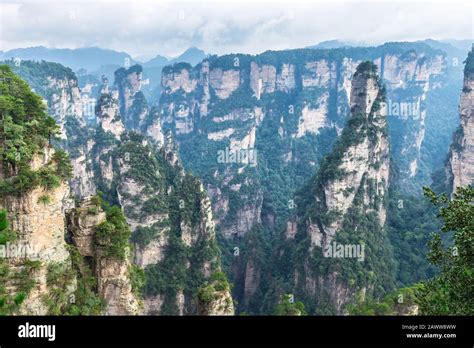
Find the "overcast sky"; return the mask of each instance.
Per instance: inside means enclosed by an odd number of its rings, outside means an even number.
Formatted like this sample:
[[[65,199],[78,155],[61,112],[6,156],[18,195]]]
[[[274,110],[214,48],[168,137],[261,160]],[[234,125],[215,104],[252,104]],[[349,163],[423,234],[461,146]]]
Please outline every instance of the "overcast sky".
[[[418,2],[404,1],[381,2],[367,1],[299,1],[291,0],[278,2],[257,0],[233,2],[222,0],[218,2],[174,1],[87,1],[28,0],[24,1],[0,0],[0,51],[20,47],[43,46],[61,48],[72,48],[96,46],[124,51],[135,57],[151,57],[158,54],[174,56],[191,46],[196,46],[208,52],[219,54],[234,52],[256,53],[271,49],[281,49],[302,47],[333,39],[365,42],[374,44],[389,41],[410,41],[427,38],[442,39],[473,39],[473,0],[429,1]]]

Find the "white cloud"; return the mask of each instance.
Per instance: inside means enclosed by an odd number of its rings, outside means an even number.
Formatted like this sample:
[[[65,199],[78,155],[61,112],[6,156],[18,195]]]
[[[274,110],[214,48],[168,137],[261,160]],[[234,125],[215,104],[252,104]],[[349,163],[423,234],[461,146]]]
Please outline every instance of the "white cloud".
[[[0,8],[0,50],[6,50],[19,47],[44,45],[50,47],[67,47],[71,48],[97,46],[128,52],[134,56],[164,54],[172,56],[191,46],[197,46],[213,53],[241,52],[256,53],[270,49],[280,49],[302,47],[331,39],[336,39],[377,43],[388,41],[433,38],[473,39],[473,6],[470,1],[425,1],[416,3],[405,1],[390,2],[328,1],[311,2],[301,1],[274,2],[261,0],[232,2],[113,1],[108,0],[71,2],[53,0],[39,1],[2,1]]]

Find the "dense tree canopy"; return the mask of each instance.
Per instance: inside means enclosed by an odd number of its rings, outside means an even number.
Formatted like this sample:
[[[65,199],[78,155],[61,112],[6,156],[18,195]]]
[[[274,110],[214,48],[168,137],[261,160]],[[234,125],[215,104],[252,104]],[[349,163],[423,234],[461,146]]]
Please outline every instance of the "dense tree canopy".
[[[47,165],[37,170],[31,170],[31,162],[35,155],[39,155],[48,147],[52,137],[58,134],[59,128],[53,118],[48,115],[42,99],[31,90],[27,83],[13,73],[10,67],[6,65],[0,65],[0,158],[6,178],[0,181],[0,196],[20,193],[39,186],[49,189],[58,186],[62,179],[66,179],[72,175],[72,171],[67,154],[60,150],[56,151],[51,160]]]
[[[425,193],[439,209],[439,215],[444,224],[440,233],[435,234],[429,244],[430,250],[429,261],[440,269],[440,274],[431,280],[424,283],[424,287],[420,292],[419,300],[421,313],[428,315],[474,315],[474,186],[460,187],[450,200],[445,194],[437,195],[428,188],[424,189]],[[441,234],[452,234],[453,245],[446,246]]]

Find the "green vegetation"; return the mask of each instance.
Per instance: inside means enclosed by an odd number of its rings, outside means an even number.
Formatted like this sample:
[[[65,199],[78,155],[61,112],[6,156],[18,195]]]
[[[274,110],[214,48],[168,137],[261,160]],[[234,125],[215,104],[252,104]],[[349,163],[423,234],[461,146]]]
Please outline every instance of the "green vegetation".
[[[130,250],[130,246],[129,241],[131,234],[130,228],[125,218],[124,214],[119,206],[111,206],[107,201],[103,199],[103,193],[99,191],[97,195],[91,197],[91,205],[88,207],[87,214],[95,215],[100,211],[105,211],[107,219],[95,227],[94,241],[96,250],[101,250],[101,256],[115,258],[122,261],[126,259],[127,255],[127,250]]]
[[[51,201],[51,197],[48,195],[41,195],[38,199],[38,203],[45,204],[43,205],[48,205]]]
[[[14,74],[8,66],[2,65],[0,68],[0,98],[1,128],[2,147],[0,150],[0,155],[5,168],[7,165],[16,166],[27,163],[48,144],[48,139],[58,133],[58,128],[54,120],[46,114],[45,109],[40,97],[33,93],[27,83]]]
[[[51,140],[58,132],[58,128],[53,118],[48,116],[40,97],[33,93],[25,82],[15,75],[8,66],[2,65],[0,69],[0,135],[1,139],[0,158],[6,177],[0,181],[0,196],[19,194],[26,192],[37,187],[42,187],[49,190],[59,186],[61,181],[71,177],[72,171],[67,155],[61,150],[56,150],[50,162],[36,170],[31,170],[31,161],[37,156],[41,156]]]
[[[436,216],[436,210],[425,197],[415,197],[398,194],[399,188],[393,187],[389,192],[390,197],[387,214],[387,224],[389,237],[394,250],[394,257],[397,263],[397,268],[396,287],[405,287],[410,285],[432,277],[436,274],[436,268],[428,262],[427,257],[428,251],[427,244],[430,238],[430,233],[441,228],[441,224],[439,220]]]
[[[184,290],[188,278],[185,265],[188,253],[180,238],[174,235],[170,235],[164,259],[159,263],[155,265],[148,265],[145,270],[147,281],[144,290],[144,294],[150,296],[161,294],[165,294],[165,302],[160,314],[165,315],[171,315],[179,313],[176,302],[177,291]]]
[[[388,134],[388,129],[381,129],[373,119],[387,97],[396,102],[416,101],[423,91],[418,81],[407,81],[406,87],[387,90],[382,87],[369,116],[355,115],[349,118],[349,100],[343,89],[331,87],[303,87],[300,75],[313,73],[305,64],[323,59],[339,68],[344,57],[364,61],[356,73],[374,75],[376,71],[375,59],[388,55],[399,55],[402,61],[411,61],[422,54],[428,59],[445,53],[423,44],[401,43],[390,43],[374,48],[346,48],[330,50],[301,49],[279,52],[269,51],[256,56],[232,54],[207,58],[211,68],[240,70],[240,87],[228,98],[220,100],[211,87],[208,114],[204,117],[194,105],[202,100],[202,88],[198,85],[194,91],[187,94],[182,91],[163,95],[160,101],[164,112],[165,130],[175,131],[174,114],[169,106],[173,103],[190,109],[194,130],[187,134],[175,134],[180,144],[180,155],[186,169],[201,177],[205,184],[219,187],[222,197],[228,199],[229,209],[226,213],[217,211],[214,215],[223,221],[220,226],[225,229],[234,226],[239,212],[248,206],[262,206],[262,218],[264,226],[258,250],[272,260],[263,273],[270,273],[283,282],[282,288],[287,292],[296,290],[285,288],[292,283],[292,266],[306,262],[303,250],[310,247],[302,232],[295,237],[295,242],[282,241],[275,237],[289,218],[297,216],[306,221],[309,217],[326,225],[339,218],[337,211],[329,211],[321,204],[312,204],[326,182],[341,178],[348,174],[339,168],[347,146],[358,144],[366,138],[374,144],[377,134]],[[432,115],[425,120],[430,133],[422,144],[422,159],[418,161],[416,185],[404,185],[396,190],[411,192],[413,196],[407,195],[399,196],[409,208],[401,211],[396,208],[397,200],[379,197],[376,182],[363,178],[371,199],[370,206],[377,210],[383,203],[388,210],[388,229],[378,226],[376,214],[364,214],[362,192],[344,192],[345,196],[355,193],[358,206],[348,212],[338,237],[338,242],[355,243],[365,242],[366,253],[373,255],[364,262],[353,264],[344,259],[332,266],[327,260],[311,256],[314,275],[337,271],[341,280],[355,286],[371,284],[375,297],[382,296],[396,287],[407,286],[435,274],[435,268],[430,266],[425,260],[427,231],[436,225],[432,210],[425,211],[426,202],[416,197],[419,183],[431,180],[430,175],[442,160],[438,154],[447,150],[451,135],[450,131],[443,131],[442,140],[438,141],[443,122],[456,118],[456,95],[447,103],[446,91],[458,91],[458,87],[453,88],[455,81],[438,81],[441,85],[440,91],[434,90],[427,93],[433,107],[427,111]],[[230,145],[229,139],[214,141],[207,139],[206,134],[233,127],[236,139],[257,124],[251,115],[255,107],[261,107],[266,115],[257,127],[258,168],[246,168],[243,174],[237,174],[237,165],[216,163],[217,152]],[[250,61],[274,66],[279,74],[282,64],[292,64],[295,70],[295,88],[285,92],[263,93],[258,101],[250,87]],[[409,165],[416,149],[404,143],[407,134],[412,135],[419,130],[419,120],[389,117],[391,153],[395,154],[390,167]],[[327,122],[336,126],[321,128],[319,134],[306,134],[301,137],[291,137],[297,132],[303,108],[307,105],[316,109],[318,98],[328,95]],[[274,307],[267,304],[278,302],[280,294],[266,294],[265,286],[269,280],[265,277],[249,304],[243,304],[242,275],[232,280],[235,285],[234,296],[241,302],[238,309],[253,313],[271,313]],[[219,240],[224,256],[224,270],[229,273],[246,266],[246,260],[243,256],[236,258],[231,251],[235,246],[244,251],[251,238],[237,238],[230,243]],[[308,306],[309,313],[330,314],[335,312],[324,298],[319,305],[297,294]],[[263,246],[274,244],[269,250],[284,249],[283,260],[274,260]],[[197,76],[200,65],[194,68],[186,67],[191,76]],[[213,117],[232,116],[231,120],[215,122]],[[237,193],[229,190],[230,185],[240,185],[240,189]],[[298,231],[305,231],[305,223],[299,223]],[[400,176],[393,176],[391,184],[400,181]],[[379,170],[380,162],[372,164],[372,169]],[[303,278],[309,271],[300,269],[299,273]],[[336,129],[345,128],[339,139]],[[417,265],[415,271],[410,271],[412,262]],[[319,166],[319,177],[312,176]],[[232,181],[221,185],[232,174]],[[354,234],[354,225],[360,229]],[[168,73],[179,71],[169,68]],[[322,251],[316,248],[315,255]],[[302,189],[301,184],[309,181]]]
[[[392,249],[385,229],[380,223],[376,212],[383,203],[386,207],[385,198],[380,197],[374,180],[364,175],[357,191],[345,190],[344,195],[354,194],[352,204],[342,217],[339,210],[330,210],[325,203],[325,188],[334,181],[342,179],[349,174],[340,168],[347,149],[361,143],[367,139],[374,144],[380,134],[385,135],[387,131],[374,121],[385,95],[385,90],[381,87],[369,115],[355,113],[349,119],[341,135],[333,147],[331,153],[324,158],[316,175],[302,188],[296,193],[292,220],[297,224],[297,232],[293,242],[288,240],[282,235],[276,246],[279,255],[273,263],[274,282],[280,285],[282,290],[291,289],[300,300],[307,304],[307,313],[325,315],[338,313],[333,305],[334,299],[329,290],[323,287],[316,289],[317,296],[305,290],[301,283],[295,283],[294,274],[298,273],[299,278],[319,279],[323,275],[334,275],[338,284],[344,284],[355,291],[364,288],[369,289],[368,295],[378,298],[394,288],[395,268]],[[320,228],[327,229],[335,221],[340,221],[334,240],[337,244],[363,246],[365,258],[361,261],[350,258],[330,258],[324,257],[322,248],[317,246],[310,249],[310,238],[307,232],[309,221]],[[375,77],[376,67],[369,61],[358,66],[356,74],[368,74]],[[274,299],[278,294],[269,294],[265,297]],[[365,196],[370,197],[370,201],[366,201]]]
[[[205,280],[204,276],[201,271],[205,261],[211,261],[211,266],[214,270],[214,261],[218,257],[219,253],[216,241],[212,239],[208,240],[204,239],[191,246],[186,246],[181,238],[181,222],[193,223],[192,218],[194,214],[192,213],[194,205],[190,206],[179,204],[183,202],[189,202],[194,203],[194,199],[195,191],[182,191],[178,192],[178,185],[173,190],[170,199],[170,229],[168,232],[168,244],[165,251],[165,257],[160,263],[153,265],[149,265],[145,270],[147,282],[144,288],[144,294],[149,295],[165,294],[165,302],[161,311],[162,315],[172,315],[177,314],[176,297],[178,291],[183,291],[184,295],[194,297],[198,290]],[[196,226],[192,229],[191,233],[199,233],[196,229],[200,227]],[[203,194],[199,191],[198,196]],[[201,233],[210,233],[202,231]]]
[[[42,299],[50,315],[100,315],[105,304],[96,294],[96,281],[92,274],[92,271],[74,246],[69,245],[68,250],[71,257],[72,267],[70,261],[49,263],[47,267],[47,294]],[[18,314],[21,305],[31,291],[36,286],[35,273],[43,266],[41,261],[25,259],[22,264],[20,269],[13,271],[8,263],[8,259],[2,258],[0,262],[0,315],[7,315]],[[6,241],[12,241],[15,236],[13,232],[8,231],[8,226],[4,214],[0,211],[0,226],[4,227],[0,232],[0,236],[4,242],[7,234],[11,237]],[[7,286],[14,286],[15,291],[6,291]]]
[[[300,301],[294,302],[293,295],[287,294],[283,296],[281,302],[277,306],[274,312],[274,315],[285,316],[302,316],[307,315],[304,304]]]
[[[146,227],[138,226],[132,235],[130,241],[135,244],[142,248],[149,244],[156,236],[157,232],[157,229],[153,227]]]
[[[7,214],[5,210],[1,209],[0,212],[0,245],[5,245],[6,243],[14,241],[17,237],[15,232],[10,229],[9,228],[9,222],[8,224]]]
[[[104,256],[116,258],[123,261],[126,257],[126,252],[129,247],[129,242],[128,242],[131,232],[121,209],[115,206],[105,208],[107,220],[96,227],[95,238],[97,247],[104,251]]]
[[[20,270],[12,271],[9,266],[7,260],[2,258],[0,261],[0,315],[10,315],[17,314],[23,301],[25,300],[30,292],[36,284],[36,282],[33,276],[35,272],[41,265],[38,261],[25,260]],[[7,292],[6,287],[12,284],[15,288],[14,292],[10,291]]]
[[[36,284],[33,274],[41,267],[41,261],[25,259],[19,268],[12,269],[9,264],[7,257],[0,257],[0,315],[10,315],[17,314],[21,305]],[[16,240],[16,233],[10,230],[5,210],[0,210],[0,247],[4,247],[6,243]],[[10,288],[7,293],[7,288],[13,287],[13,292]]]
[[[437,195],[428,188],[424,188],[424,193],[439,210],[438,216],[442,219],[443,223],[440,233],[434,234],[430,243],[429,261],[440,270],[439,274],[429,281],[425,281],[418,297],[421,313],[427,315],[474,315],[474,309],[474,190],[473,186],[459,187],[450,200],[446,194]],[[452,234],[452,245],[446,246],[440,234]]]
[[[52,78],[58,80],[67,80],[71,83],[77,83],[76,77],[73,71],[69,68],[57,63],[43,61],[39,62],[30,60],[22,60],[18,66],[13,59],[2,62],[5,64],[16,74],[28,83],[31,87],[37,93],[46,99],[49,100],[52,94],[56,92],[56,89],[50,87],[51,82],[48,78]]]
[[[180,73],[183,69],[186,70],[191,70],[192,68],[192,66],[188,63],[184,62],[181,62],[166,66],[162,69],[162,73],[165,74],[176,73]]]
[[[168,208],[169,221],[159,228],[161,233],[166,233],[168,244],[165,250],[165,257],[160,263],[148,266],[145,270],[147,281],[143,290],[146,295],[164,294],[166,298],[160,314],[177,314],[176,296],[179,291],[183,291],[185,296],[194,297],[200,286],[204,283],[205,278],[201,271],[205,262],[211,262],[211,269],[215,267],[214,263],[219,255],[216,240],[205,236],[212,232],[202,230],[200,225],[204,217],[202,203],[205,193],[200,190],[200,181],[189,174],[182,176],[178,174],[181,168],[173,168],[164,161],[163,174],[166,185],[172,185],[169,195],[163,195],[162,199],[166,199]],[[140,229],[138,234],[134,235],[134,240],[143,245],[153,238],[154,233],[152,229]],[[184,232],[182,228],[189,229],[188,233],[200,235],[198,241],[190,246],[185,245],[181,237]],[[151,227],[156,229],[156,225]]]
[[[372,142],[378,129],[369,126],[364,116],[353,115],[338,142],[336,129],[344,126],[348,112],[345,92],[331,88],[302,88],[301,72],[308,73],[306,62],[324,59],[338,67],[343,57],[350,57],[354,60],[372,60],[383,55],[404,53],[401,58],[409,60],[414,48],[424,52],[428,57],[441,53],[421,44],[387,44],[377,48],[348,48],[332,50],[315,50],[307,49],[278,52],[268,51],[256,57],[248,55],[230,55],[208,58],[212,68],[239,69],[242,85],[228,99],[220,100],[212,89],[208,116],[202,118],[195,102],[202,99],[202,87],[189,94],[180,91],[172,95],[163,94],[162,105],[172,103],[194,109],[192,119],[197,131],[179,135],[181,157],[187,168],[210,184],[219,186],[230,171],[233,177],[228,186],[242,184],[238,193],[222,186],[222,196],[228,198],[230,207],[223,226],[228,227],[234,223],[239,210],[247,205],[262,203],[263,226],[258,226],[243,238],[222,243],[226,257],[225,270],[243,269],[251,260],[261,278],[256,294],[241,309],[254,313],[288,315],[309,313],[330,314],[335,312],[324,292],[318,302],[293,287],[294,265],[307,264],[297,270],[301,277],[338,272],[338,280],[355,288],[369,284],[368,298],[349,310],[359,314],[391,314],[398,310],[393,295],[381,297],[393,288],[393,260],[386,233],[377,223],[377,216],[362,209],[362,192],[356,192],[355,207],[349,210],[336,240],[341,243],[365,243],[367,259],[364,263],[330,262],[320,257],[321,250],[316,247],[311,255],[306,254],[310,241],[304,236],[305,226],[300,221],[294,241],[283,242],[273,235],[290,217],[311,218],[324,225],[341,217],[339,212],[314,203],[314,196],[321,194],[322,184],[347,175],[339,167],[345,149],[360,142],[366,135]],[[122,212],[118,207],[107,207],[107,221],[97,228],[97,243],[109,257],[124,259],[129,240],[143,248],[163,233],[168,240],[164,261],[147,267],[146,271],[130,268],[129,273],[134,294],[166,295],[161,314],[177,314],[176,295],[182,291],[187,298],[209,299],[221,282],[205,279],[201,271],[205,262],[212,261],[215,271],[220,252],[215,241],[203,239],[199,224],[205,216],[201,203],[204,196],[196,177],[181,174],[177,168],[172,168],[153,146],[143,144],[144,137],[133,133],[125,134],[120,142],[99,129],[95,133],[96,145],[93,152],[101,158],[93,164],[96,176],[100,177],[98,167],[112,159],[114,176],[111,182],[98,182],[109,204],[118,204],[117,189],[123,179],[132,179],[145,186],[137,197],[121,196],[140,205],[140,209]],[[49,130],[38,135],[41,140],[35,148],[25,137],[35,133],[35,117],[15,118],[19,110],[14,87],[10,99],[0,100],[0,108],[5,136],[1,155],[5,170],[12,175],[0,182],[0,196],[25,192],[36,187],[53,189],[72,174],[66,154],[57,151],[51,163],[34,172],[28,164],[48,143],[54,132]],[[438,222],[424,200],[394,193],[389,202],[388,227],[398,265],[397,286],[406,286],[435,275],[435,268],[425,261],[427,230],[437,230]],[[51,265],[48,269],[48,284],[53,290],[47,301],[51,313],[99,314],[104,303],[94,294],[96,284],[87,261],[72,250],[74,269],[80,277],[74,305],[59,292],[67,285],[70,270],[63,265]],[[233,127],[240,136],[256,124],[250,115],[256,107],[262,107],[266,115],[257,131],[258,168],[245,168],[244,174],[238,174],[233,166],[216,164],[216,152],[229,145],[228,139],[217,143],[206,138],[207,133]],[[259,101],[254,97],[248,81],[248,70],[252,60],[260,64],[273,64],[279,72],[283,63],[295,65],[296,88],[288,92],[264,93]],[[300,115],[305,105],[315,108],[318,98],[328,93],[327,123],[337,127],[321,129],[319,134],[309,134],[296,138],[285,136],[297,132]],[[415,180],[426,181],[445,144],[427,135]],[[73,118],[67,118],[66,125],[71,156],[80,156],[80,147],[91,135]],[[453,274],[415,290],[430,293],[424,298],[445,301],[451,281],[463,277]],[[391,121],[391,142],[401,154],[403,134],[418,131],[416,122]],[[53,76],[75,79],[73,73],[45,62],[25,65],[17,69],[28,75],[37,74],[40,67]],[[170,216],[154,226],[137,228],[131,237],[124,216],[143,220],[152,213]],[[370,192],[372,209],[384,204],[377,194],[374,181],[363,178],[363,184]],[[148,107],[143,94],[137,93],[129,114],[138,115]],[[393,95],[401,100],[420,93],[421,86],[409,83],[407,87]],[[140,66],[116,71],[116,80],[129,87],[128,74],[142,71]],[[163,73],[174,73],[186,68],[194,79],[198,71],[184,62],[163,69]],[[298,193],[294,209],[287,204],[301,183],[308,181],[320,165],[321,171]],[[289,303],[287,296],[275,309],[283,294],[297,290],[296,297],[309,305]],[[429,102],[443,113],[445,89],[427,96],[439,99],[439,103]],[[357,73],[376,73],[375,64],[367,61],[358,67]],[[0,225],[0,244],[14,239],[15,235]],[[427,128],[435,128],[444,123],[444,118],[431,117],[426,120]],[[28,295],[24,290],[7,301],[18,306]],[[45,81],[37,79],[38,90],[46,98],[54,91],[46,89]],[[236,279],[234,293],[242,298],[244,291],[243,279]],[[211,120],[232,113],[239,115],[235,119],[218,123]],[[125,175],[116,169],[126,159],[131,169]],[[396,162],[406,165],[412,153],[400,157],[397,152]],[[439,308],[426,310],[441,313],[454,306],[454,302]],[[183,242],[183,233],[190,234],[194,242],[191,247]],[[237,244],[242,254],[237,258],[230,252]],[[137,124],[124,117],[126,127],[137,128]],[[406,209],[398,210],[397,199],[403,199]],[[38,201],[47,205],[49,195],[43,194]],[[100,204],[89,209],[88,213],[97,214]],[[372,111],[380,107],[383,90]],[[471,62],[469,55],[465,70],[472,71]],[[110,102],[110,96],[103,95],[100,103]],[[159,115],[154,116],[172,120],[171,114]],[[276,249],[283,257],[271,257]],[[166,124],[165,129],[175,129],[173,124]],[[323,160],[335,143],[334,151]],[[458,273],[467,272],[461,266]],[[346,197],[355,192],[346,191]]]
[[[115,76],[115,83],[123,83],[127,76],[132,74],[135,73],[139,74],[143,72],[143,69],[141,65],[137,64],[135,64],[127,69],[123,67],[116,70],[114,74]]]
[[[197,291],[196,295],[198,307],[198,313],[202,315],[209,314],[210,311],[216,309],[223,313],[230,313],[232,306],[232,298],[226,294],[230,292],[231,287],[227,280],[226,276],[223,272],[217,271],[212,274],[209,280],[205,282]],[[217,308],[214,307],[219,303],[221,305]],[[223,303],[221,301],[225,299]]]
[[[93,274],[92,268],[80,254],[76,247],[68,244],[68,249],[72,262],[72,266],[76,273],[76,289],[68,298],[67,305],[62,310],[62,312],[71,315],[100,315],[105,307],[105,301],[97,295],[97,281]]]
[[[128,276],[130,280],[133,294],[138,298],[142,297],[141,296],[141,292],[146,282],[146,278],[145,271],[141,268],[140,268],[135,265],[130,265],[129,269],[129,273]]]
[[[198,289],[197,294],[198,301],[202,304],[207,304],[221,297],[222,296],[222,292],[229,291],[231,288],[230,284],[229,284],[225,275],[223,272],[217,271],[212,274],[209,281],[205,281],[203,285]]]
[[[125,175],[125,177],[130,178],[140,183],[146,183],[150,190],[154,190],[163,192],[164,188],[163,183],[163,179],[155,173],[164,171],[163,164],[156,155],[150,155],[150,151],[156,150],[150,146],[143,146],[141,142],[146,141],[145,136],[132,132],[131,132],[125,135],[121,146],[116,149],[113,155],[121,159],[128,164],[130,168]],[[167,206],[163,204],[160,208],[164,209]],[[159,208],[156,212],[159,212]]]
[[[468,56],[464,63],[465,63],[464,72],[465,76],[468,76],[468,74],[472,74],[474,71],[474,49],[472,49],[468,54]]]
[[[223,269],[229,274],[238,267],[245,269],[248,265],[252,267],[257,281],[258,286],[254,294],[247,302],[242,300],[235,304],[237,312],[246,312],[251,315],[264,313],[269,315],[273,312],[275,305],[279,300],[279,298],[272,298],[272,303],[268,306],[268,310],[263,310],[265,303],[265,296],[269,291],[273,291],[277,287],[272,280],[272,276],[286,271],[276,266],[276,260],[267,255],[272,255],[272,246],[269,240],[269,230],[265,228],[262,224],[256,224],[237,244],[235,240],[225,240],[222,236],[219,240],[221,249],[223,252]],[[233,298],[243,299],[245,292],[245,277],[234,279],[232,288]],[[238,255],[235,254],[236,246],[238,246]]]
[[[402,288],[383,297],[382,301],[377,301],[370,298],[367,298],[363,300],[359,298],[355,304],[349,305],[347,309],[350,315],[363,315],[367,316],[380,315],[412,315],[417,314],[417,303],[416,305],[418,291],[424,287],[420,284],[415,284],[414,286],[407,288]]]
[[[90,129],[81,126],[80,122],[78,121],[76,117],[71,116],[67,116],[65,122],[65,129],[67,137],[67,147],[70,158],[75,158],[80,157],[81,153],[80,149],[86,145],[88,140],[91,136],[91,132]]]
[[[74,296],[71,292],[74,284],[76,273],[69,262],[54,262],[47,265],[47,280],[48,294],[44,296],[43,303],[47,306],[49,315],[62,315],[68,313],[69,307]]]
[[[179,166],[172,166],[168,161],[166,152],[152,144],[146,137],[133,131],[124,133],[119,142],[97,128],[96,141],[93,152],[99,156],[102,163],[94,163],[94,170],[99,180],[99,190],[103,191],[102,198],[111,204],[118,204],[118,192],[123,203],[124,199],[131,203],[123,206],[124,214],[129,218],[144,222],[151,214],[159,216],[163,219],[149,227],[139,226],[129,238],[129,229],[124,227],[116,207],[115,225],[110,219],[110,208],[106,207],[107,221],[98,226],[96,234],[97,244],[105,250],[108,256],[124,258],[123,250],[129,240],[139,248],[144,248],[154,239],[163,238],[167,241],[162,262],[146,266],[144,274],[139,269],[129,269],[134,295],[144,294],[150,296],[161,294],[165,296],[161,314],[178,315],[177,294],[181,291],[186,298],[194,298],[198,288],[204,283],[203,267],[208,265],[212,271],[218,259],[219,253],[216,242],[211,236],[211,231],[201,231],[201,223],[204,216],[204,208],[201,204],[205,197],[199,180],[188,174],[184,174]],[[100,182],[102,175],[100,165],[112,162],[114,175],[112,182]],[[122,184],[127,181],[137,183],[139,192],[136,194],[122,189]],[[190,246],[183,243],[182,233],[190,233],[195,242]],[[125,162],[127,171],[121,167]]]
[[[50,143],[58,133],[58,128],[53,118],[48,116],[41,98],[32,92],[28,84],[13,73],[10,67],[3,64],[0,68],[0,135],[1,139],[0,158],[4,176],[0,181],[0,197],[11,195],[20,195],[30,190],[40,187],[47,191],[58,187],[62,181],[72,177],[72,169],[67,154],[61,150],[55,150],[48,163],[34,170],[31,163],[40,161],[45,152],[50,152]],[[0,262],[0,314],[13,314],[17,313],[21,305],[36,284],[35,274],[41,266],[41,261],[25,259],[19,268],[11,269],[7,259],[3,258]],[[16,233],[9,229],[5,211],[3,209],[0,213],[0,245],[16,240]],[[70,280],[71,273],[62,272],[60,276],[59,266],[51,264],[48,270],[48,283],[59,280],[66,282]],[[60,290],[51,293],[48,304],[61,302],[64,296],[62,285]],[[50,196],[46,193],[39,196],[38,203],[49,204],[51,200]],[[26,64],[23,70],[30,69],[45,68],[48,72],[53,73],[44,65]],[[6,287],[13,287],[14,291],[7,292]],[[56,314],[61,313],[53,310]]]
[[[378,69],[376,65],[371,61],[364,61],[357,66],[356,70],[356,74],[363,74],[365,73],[371,75],[376,74]]]
[[[141,121],[140,117],[142,114],[146,114],[148,108],[146,99],[142,91],[138,91],[133,97],[133,101],[132,105],[128,111],[128,114],[124,123],[127,128],[138,129]]]
[[[412,280],[423,280],[410,287],[401,288],[385,296],[380,301],[369,297],[363,300],[359,299],[353,304],[348,306],[349,313],[355,315],[401,315],[405,314],[438,315],[472,315],[474,311],[473,265],[474,211],[474,189],[471,185],[466,187],[460,187],[450,200],[446,194],[436,194],[431,189],[424,187],[424,193],[438,210],[438,216],[442,221],[441,233],[432,234],[429,246],[428,260],[439,269],[439,273],[426,280],[430,273],[423,273],[410,276],[403,274],[409,272],[408,266],[402,266],[401,280],[406,283]],[[415,230],[411,235],[419,238],[428,235]],[[416,270],[418,261],[414,259],[414,263],[410,264],[410,270]],[[407,258],[404,254],[400,254],[397,259]],[[415,219],[414,225],[419,221],[427,220],[425,217],[419,220]],[[400,241],[394,244],[401,246]],[[427,230],[422,225],[421,230]],[[445,234],[447,238],[443,238],[442,234]],[[420,256],[426,256],[422,252]],[[428,210],[430,216],[432,211]],[[410,209],[410,205],[405,208]]]

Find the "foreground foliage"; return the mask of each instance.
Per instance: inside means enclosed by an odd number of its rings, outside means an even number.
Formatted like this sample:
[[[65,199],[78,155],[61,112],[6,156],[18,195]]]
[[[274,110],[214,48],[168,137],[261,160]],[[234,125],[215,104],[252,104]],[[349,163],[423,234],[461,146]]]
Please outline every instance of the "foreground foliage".
[[[429,244],[429,261],[440,269],[439,275],[428,281],[424,282],[418,298],[421,313],[427,315],[474,315],[474,190],[473,186],[459,187],[450,200],[446,194],[437,195],[430,189],[424,188],[425,194],[439,210],[438,216],[442,219],[444,224],[440,233],[434,234]],[[453,244],[447,247],[442,239],[442,234],[452,234]]]

